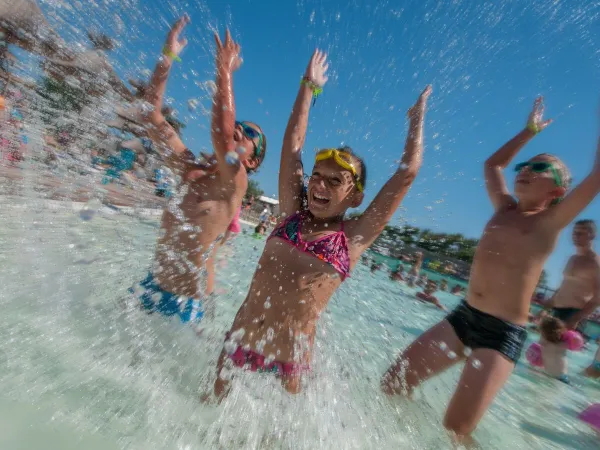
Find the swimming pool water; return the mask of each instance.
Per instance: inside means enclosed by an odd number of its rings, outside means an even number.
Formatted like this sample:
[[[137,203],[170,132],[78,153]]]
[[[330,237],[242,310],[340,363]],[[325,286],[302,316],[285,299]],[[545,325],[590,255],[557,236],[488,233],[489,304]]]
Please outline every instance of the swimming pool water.
[[[125,291],[144,276],[150,264],[158,228],[158,219],[103,210],[86,222],[70,208],[53,209],[36,198],[0,197],[0,269],[2,285],[0,292],[0,448],[173,449],[241,448],[246,449],[447,449],[451,445],[441,425],[443,413],[458,378],[460,366],[425,384],[413,402],[389,399],[379,393],[379,379],[397,353],[430,326],[441,319],[445,313],[414,300],[414,290],[390,281],[384,272],[370,273],[366,266],[359,265],[334,296],[319,325],[314,354],[314,371],[303,394],[293,397],[286,394],[271,376],[237,373],[230,396],[220,405],[204,404],[199,398],[213,386],[214,370],[225,332],[244,298],[264,242],[241,234],[221,251],[218,264],[219,302],[216,320],[206,325],[201,337],[180,323],[140,312]],[[591,361],[595,347],[570,356],[571,387],[534,372],[521,362],[474,435],[484,449],[597,449],[599,444],[591,431],[574,416],[591,402],[600,401],[599,386],[576,375]],[[440,300],[451,309],[460,299],[440,292]]]

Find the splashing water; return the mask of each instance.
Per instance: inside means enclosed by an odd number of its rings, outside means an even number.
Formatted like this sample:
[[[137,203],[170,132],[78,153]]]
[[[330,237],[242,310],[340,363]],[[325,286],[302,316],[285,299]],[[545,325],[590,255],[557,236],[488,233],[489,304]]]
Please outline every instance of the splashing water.
[[[261,170],[268,190],[275,191],[279,144],[303,64],[314,47],[324,48],[331,57],[330,83],[311,114],[311,129],[304,147],[321,148],[347,142],[357,145],[371,170],[369,184],[380,185],[399,158],[404,107],[417,89],[431,82],[434,86],[424,168],[407,200],[407,221],[430,223],[451,213],[469,218],[468,202],[453,203],[446,194],[440,201],[439,182],[461,193],[481,188],[481,176],[465,166],[465,159],[481,159],[482,147],[499,138],[486,133],[485,122],[503,126],[514,117],[509,113],[537,91],[550,91],[569,84],[569,94],[555,99],[556,117],[580,115],[588,101],[590,81],[599,79],[598,6],[592,3],[534,1],[527,4],[426,1],[400,8],[387,2],[297,1],[280,16],[268,3],[170,2],[129,0],[94,2],[47,0],[37,2],[48,21],[69,49],[84,53],[82,72],[54,83],[48,78],[54,69],[38,55],[19,50],[0,113],[2,159],[0,165],[0,306],[0,418],[5,448],[166,448],[406,449],[451,448],[451,441],[442,427],[443,414],[459,378],[460,363],[418,389],[412,401],[384,396],[379,388],[380,377],[399,352],[444,315],[414,300],[415,290],[391,282],[359,265],[333,298],[318,327],[311,369],[300,395],[290,396],[275,377],[226,366],[219,376],[233,379],[231,392],[220,405],[204,400],[212,390],[221,349],[233,355],[245,330],[224,337],[247,291],[262,248],[261,242],[243,234],[218,252],[216,316],[198,331],[157,314],[145,314],[126,289],[137,284],[152,265],[163,207],[179,220],[187,233],[202,232],[186,227],[181,202],[188,189],[174,179],[157,191],[153,180],[164,163],[129,132],[145,128],[139,117],[153,113],[138,85],[135,102],[123,102],[110,80],[148,79],[161,50],[167,25],[186,10],[192,18],[181,62],[172,68],[165,103],[182,126],[183,141],[195,153],[210,145],[211,109],[215,92],[212,32],[227,27],[240,36],[247,60],[236,79],[237,115],[256,119],[272,137],[271,152]],[[574,416],[599,394],[596,387],[575,376],[575,386],[561,385],[520,363],[474,434],[484,449],[597,448],[597,442]],[[592,359],[592,348],[570,358],[571,373],[578,373]],[[97,29],[113,38],[111,50],[98,50],[103,39],[93,34]],[[184,270],[194,267],[187,255],[172,253]],[[462,353],[475,369],[484,367],[468,348]],[[442,341],[438,348],[457,364],[460,358]],[[131,166],[122,142],[129,142],[138,159]],[[457,304],[457,298],[441,292],[440,299],[448,308]],[[564,64],[558,56],[569,53],[580,65]],[[228,163],[237,164],[241,150],[227,153]],[[116,109],[132,107],[137,112],[124,118]],[[270,328],[257,350],[273,339],[275,331]],[[286,17],[293,18],[283,28],[271,26]],[[117,173],[106,174],[109,158]],[[268,296],[264,303],[265,315],[272,307]],[[0,13],[11,2],[0,0]],[[216,244],[201,257],[208,260]]]

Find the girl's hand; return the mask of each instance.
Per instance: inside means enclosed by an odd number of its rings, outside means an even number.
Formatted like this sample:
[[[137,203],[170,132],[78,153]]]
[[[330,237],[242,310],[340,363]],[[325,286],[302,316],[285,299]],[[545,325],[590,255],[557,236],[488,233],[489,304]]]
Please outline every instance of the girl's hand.
[[[324,86],[328,80],[326,73],[328,69],[327,59],[327,55],[318,49],[316,49],[311,58],[308,65],[305,73],[305,77],[309,79],[311,82],[320,87]]]
[[[423,117],[425,112],[427,101],[432,92],[432,85],[427,85],[423,92],[420,95],[416,103],[408,110],[407,115],[409,119],[416,117]]]
[[[240,56],[241,46],[232,40],[229,30],[227,28],[224,45],[220,39],[218,33],[215,33],[215,38],[217,49],[216,61],[218,70],[220,68],[227,70],[230,74],[239,69],[243,61]]]
[[[532,111],[529,116],[527,123],[527,129],[534,132],[534,133],[538,133],[547,127],[547,126],[554,121],[551,119],[543,121],[543,115],[545,107],[543,103],[543,97],[541,96],[536,98]]]
[[[170,31],[167,37],[164,48],[164,53],[168,56],[178,56],[188,43],[187,39],[184,38],[180,40],[179,37],[183,30],[186,25],[190,22],[190,17],[185,13],[173,26]]]

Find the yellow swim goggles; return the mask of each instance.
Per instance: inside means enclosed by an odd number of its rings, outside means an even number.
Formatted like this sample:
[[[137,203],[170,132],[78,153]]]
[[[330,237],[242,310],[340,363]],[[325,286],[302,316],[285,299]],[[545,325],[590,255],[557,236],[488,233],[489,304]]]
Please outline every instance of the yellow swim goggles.
[[[335,149],[326,149],[319,151],[316,155],[315,161],[317,162],[333,158],[339,166],[351,172],[355,180],[356,188],[362,193],[364,188],[360,180],[356,169],[352,161],[352,156],[349,152],[342,151]]]

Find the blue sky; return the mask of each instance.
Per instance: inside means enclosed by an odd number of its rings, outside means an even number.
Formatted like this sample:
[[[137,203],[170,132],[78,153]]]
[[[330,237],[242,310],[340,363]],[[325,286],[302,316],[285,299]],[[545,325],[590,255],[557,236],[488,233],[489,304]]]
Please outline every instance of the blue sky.
[[[280,149],[285,126],[306,64],[315,46],[325,49],[330,56],[330,80],[312,112],[305,148],[305,169],[310,170],[315,149],[347,144],[366,158],[370,176],[364,207],[394,170],[403,150],[406,129],[405,112],[426,84],[431,83],[434,88],[426,123],[426,149],[422,171],[394,220],[440,231],[461,233],[477,238],[493,212],[483,186],[482,161],[523,127],[535,96],[545,94],[548,115],[556,121],[526,148],[516,162],[541,152],[555,153],[570,167],[576,184],[587,174],[593,162],[598,132],[600,34],[597,29],[600,7],[576,1],[478,2],[456,0],[415,2],[342,0],[254,1],[193,1],[125,0],[94,7],[90,1],[59,8],[51,0],[42,5],[59,32],[70,41],[86,42],[80,30],[94,25],[119,41],[120,47],[110,55],[121,76],[138,76],[154,65],[169,25],[182,12],[188,12],[192,20],[186,33],[190,43],[169,82],[168,95],[189,125],[184,134],[187,145],[195,151],[210,147],[207,115],[189,113],[186,101],[204,95],[199,85],[214,77],[212,29],[229,26],[242,46],[244,64],[234,78],[238,117],[260,123],[269,139],[268,157],[256,178],[269,195],[276,194]],[[547,264],[552,285],[560,281],[560,273],[572,249],[567,231]],[[582,215],[600,221],[597,200]],[[511,187],[515,175],[509,172],[507,176]]]

